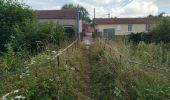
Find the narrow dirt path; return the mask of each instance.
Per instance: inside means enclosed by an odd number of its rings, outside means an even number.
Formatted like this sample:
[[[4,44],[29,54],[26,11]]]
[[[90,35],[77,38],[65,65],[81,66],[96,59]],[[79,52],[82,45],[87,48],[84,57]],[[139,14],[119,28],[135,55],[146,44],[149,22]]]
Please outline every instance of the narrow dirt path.
[[[90,36],[93,34],[87,33],[86,36],[83,37],[83,41],[82,42],[86,47],[87,48],[83,48],[82,47],[81,52],[83,58],[82,59],[83,63],[80,69],[81,70],[81,74],[80,78],[82,87],[81,94],[82,92],[82,97],[77,100],[92,100],[91,97],[90,81],[90,74],[89,63],[89,59],[88,54],[89,50],[88,49],[92,41],[92,37]]]

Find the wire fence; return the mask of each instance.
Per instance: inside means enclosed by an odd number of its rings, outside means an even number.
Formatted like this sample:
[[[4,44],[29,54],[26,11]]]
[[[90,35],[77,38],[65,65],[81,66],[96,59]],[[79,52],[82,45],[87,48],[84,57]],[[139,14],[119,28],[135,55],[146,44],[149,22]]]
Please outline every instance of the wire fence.
[[[141,60],[141,62],[132,60],[128,58],[124,55],[111,46],[107,43],[105,42],[104,46],[106,46],[103,48],[107,48],[106,47],[110,49],[110,51],[113,50],[113,51],[118,53],[120,57],[120,61],[123,57],[124,58],[128,60],[125,60],[132,64],[137,64],[143,67],[144,68],[150,68],[158,70],[161,70],[165,72],[170,72],[170,68],[162,66],[158,66],[156,65],[143,63]]]
[[[46,64],[47,64],[53,61],[57,58],[59,59],[57,59],[58,65],[59,66],[60,65],[60,61],[59,56],[63,54],[64,52],[68,52],[69,49],[75,45],[75,49],[77,46],[78,40],[76,40],[69,45],[69,46],[64,49],[60,51],[58,51],[58,53],[51,59],[45,62],[41,63],[37,65],[35,64],[22,68],[17,69],[14,71],[13,71],[6,73],[0,73],[0,77],[1,81],[2,79],[11,75],[20,74],[24,73],[29,70],[36,67],[36,66],[40,66]]]
[[[51,68],[55,66],[59,67],[58,68],[54,67],[57,69],[62,65],[62,60],[65,60],[61,58],[65,58],[61,55],[66,54],[66,55],[68,54],[72,52],[73,52],[74,49],[75,51],[78,46],[78,41],[79,43],[78,39],[77,39],[68,46],[65,49],[58,51],[57,50],[57,54],[52,56],[52,58],[47,60],[44,62],[38,64],[34,64],[27,66],[23,66],[23,68],[19,68],[14,71],[6,72],[1,72],[0,75],[0,96],[7,92],[11,92],[9,91],[17,89],[15,88],[20,86],[15,86],[19,83],[17,83],[17,80],[23,80],[18,78],[19,77],[23,74],[29,73],[33,74],[34,72],[35,74],[34,76],[36,77],[39,71],[38,69],[42,68],[46,69],[47,67],[47,69],[50,67],[46,66],[49,64]],[[7,83],[13,83],[13,86],[8,87],[7,85],[6,87]],[[51,65],[54,61],[55,65]],[[51,73],[53,74],[57,73],[55,72]]]

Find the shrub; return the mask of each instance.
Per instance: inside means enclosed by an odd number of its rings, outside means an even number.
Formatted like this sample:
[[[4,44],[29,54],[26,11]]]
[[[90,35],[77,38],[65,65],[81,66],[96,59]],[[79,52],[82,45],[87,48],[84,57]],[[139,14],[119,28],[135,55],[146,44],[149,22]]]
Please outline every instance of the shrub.
[[[153,37],[152,37],[155,42],[161,42],[161,41],[165,43],[170,43],[170,17],[162,17],[158,23],[154,26],[150,33],[150,35],[151,33]]]
[[[135,43],[139,43],[139,42],[143,41],[147,43],[151,43],[152,39],[152,35],[147,33],[141,32],[139,33],[130,33],[132,34],[128,35],[129,41],[131,41]]]
[[[75,37],[75,30],[72,28],[66,28],[65,31],[65,35],[67,38],[71,38]]]
[[[34,16],[32,10],[31,10],[26,6],[23,4],[18,3],[17,1],[7,0],[1,0],[0,3],[0,10],[1,8],[0,13],[0,52],[2,52],[6,51],[5,44],[8,44],[6,43],[10,40],[10,36],[13,35],[17,34],[14,31],[14,26],[16,25],[20,26],[24,26],[27,19],[32,20],[34,20]]]
[[[40,49],[42,49],[47,45],[45,44],[51,43],[55,44],[60,45],[60,41],[62,40],[64,34],[64,30],[62,26],[57,24],[51,23],[42,23],[35,21],[28,21],[25,26],[21,27],[17,26],[15,28],[15,32],[17,33],[12,40],[14,44],[15,49],[19,48],[17,47],[25,48],[33,53],[34,52],[39,53],[37,52],[42,50]]]

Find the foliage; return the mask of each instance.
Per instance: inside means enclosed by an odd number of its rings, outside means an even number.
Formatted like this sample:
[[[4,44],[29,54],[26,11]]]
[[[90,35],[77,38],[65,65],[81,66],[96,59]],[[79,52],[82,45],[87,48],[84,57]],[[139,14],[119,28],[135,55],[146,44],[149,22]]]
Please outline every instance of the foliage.
[[[129,41],[132,41],[134,43],[138,43],[142,41],[146,42],[147,43],[151,43],[152,39],[152,35],[147,33],[141,32],[139,33],[130,33],[132,34],[128,35]]]
[[[90,66],[89,66],[91,70],[91,83],[93,95],[94,98],[100,100],[109,100],[114,98],[114,100],[124,100],[131,99],[129,100],[143,99],[141,100],[152,99],[156,100],[165,99],[169,99],[170,95],[169,94],[170,90],[169,73],[167,73],[160,71],[156,71],[155,69],[143,68],[140,65],[128,63],[128,59],[133,59],[138,54],[142,61],[144,59],[149,59],[144,55],[145,50],[147,51],[150,47],[150,45],[148,48],[148,44],[139,44],[140,52],[139,49],[122,48],[122,46],[126,46],[129,47],[129,45],[121,44],[114,43],[114,49],[111,49],[107,47],[103,41],[101,42],[95,42],[91,48],[90,51]],[[131,55],[131,49],[133,54],[134,51],[139,51],[136,55],[136,53]],[[120,54],[125,55],[127,56],[120,57]],[[154,47],[155,51],[151,50],[151,51],[156,53],[157,48],[156,50]],[[112,45],[112,42],[110,42],[110,45]],[[168,50],[164,52],[168,53]],[[166,57],[166,54],[163,56]],[[140,56],[144,56],[144,58],[142,57]],[[154,55],[149,55],[152,56]]]
[[[67,9],[65,10],[70,9],[75,9],[79,10],[81,14],[81,18],[86,21],[89,22],[91,21],[89,17],[89,13],[88,12],[83,6],[70,4],[66,4],[61,8],[63,9]]]
[[[170,17],[162,17],[158,23],[154,26],[150,33],[151,35],[152,33],[153,39],[156,43],[157,42],[161,42],[161,41],[165,43],[169,43],[170,41]]]
[[[21,52],[20,53],[18,52],[15,53],[13,50],[12,43],[9,43],[5,46],[7,46],[7,51],[8,52],[4,53],[3,61],[1,62],[3,62],[3,66],[1,66],[0,71],[14,71],[16,68],[23,67],[23,61],[25,60],[24,56],[23,58]],[[25,54],[26,56],[26,53]]]
[[[28,7],[23,4],[18,3],[17,1],[7,0],[1,0],[0,3],[0,10],[1,8],[0,13],[0,52],[5,51],[6,51],[5,46],[10,39],[11,34],[12,35],[16,35],[16,33],[14,31],[14,26],[16,25],[20,26],[24,26],[27,19],[32,20],[34,20],[34,15],[32,11]]]
[[[74,38],[76,35],[75,30],[72,28],[66,28],[65,30],[65,34],[67,38]]]
[[[21,27],[21,28],[18,26],[15,27],[15,32],[17,33],[16,36],[12,36],[15,38],[13,39],[12,40],[15,46],[14,47],[15,49],[19,47],[24,48],[28,49],[27,50],[32,52],[33,54],[34,52],[36,53],[42,49],[46,48],[45,47],[48,43],[52,43],[55,44],[60,45],[60,43],[63,39],[62,40],[64,34],[64,30],[62,26],[57,24],[51,23],[40,23],[36,21],[28,21],[25,26]]]
[[[80,75],[81,77],[82,75],[82,70],[78,69],[81,68],[84,64],[85,63],[81,61],[83,57],[80,51],[80,49],[75,48],[71,49],[70,49],[59,57],[60,61],[58,67],[58,62],[57,58],[53,59],[56,54],[55,52],[55,55],[53,50],[51,54],[47,53],[47,55],[45,52],[36,56],[32,58],[31,57],[31,62],[27,64],[29,65],[26,71],[21,74],[19,74],[11,75],[5,78],[2,78],[3,81],[0,81],[0,96],[4,95],[5,93],[9,93],[14,90],[19,90],[19,93],[12,94],[8,94],[8,99],[13,99],[19,96],[21,96],[29,100],[31,99],[36,100],[34,99],[43,100],[55,99],[64,100],[73,100],[83,98],[83,97],[79,92],[82,90],[84,90],[82,86],[83,85],[79,83],[82,82]],[[51,62],[46,63],[47,60]]]

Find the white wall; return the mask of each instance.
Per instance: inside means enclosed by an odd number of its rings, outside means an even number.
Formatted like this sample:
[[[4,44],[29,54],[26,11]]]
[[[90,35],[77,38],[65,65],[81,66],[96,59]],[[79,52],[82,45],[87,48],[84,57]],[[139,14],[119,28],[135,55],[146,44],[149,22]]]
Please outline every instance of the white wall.
[[[126,35],[130,33],[129,31],[128,33],[128,24],[112,24],[114,25],[109,24],[111,25],[107,24],[105,25],[96,25],[96,30],[97,28],[98,32],[102,32],[103,34],[104,30],[105,29],[114,28],[115,30],[115,35]],[[132,24],[132,32],[136,33],[139,32],[144,32],[145,30],[146,24]]]

